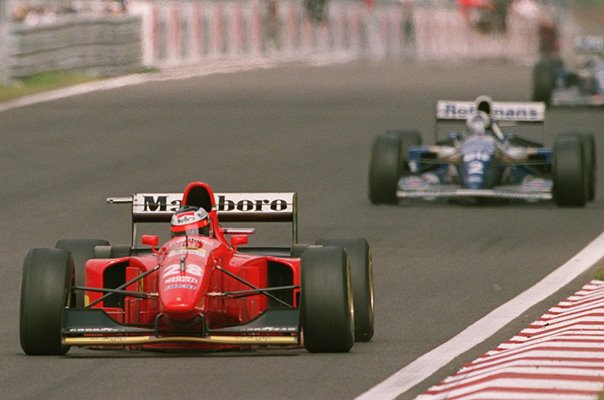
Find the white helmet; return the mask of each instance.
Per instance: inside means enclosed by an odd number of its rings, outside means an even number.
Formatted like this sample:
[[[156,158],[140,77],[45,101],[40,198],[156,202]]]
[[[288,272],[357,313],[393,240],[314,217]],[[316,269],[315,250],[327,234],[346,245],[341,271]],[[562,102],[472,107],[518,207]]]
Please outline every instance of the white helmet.
[[[474,111],[467,116],[466,122],[468,129],[471,134],[475,134],[484,135],[486,132],[486,130],[490,124],[490,120],[488,116],[485,112],[481,111]]]

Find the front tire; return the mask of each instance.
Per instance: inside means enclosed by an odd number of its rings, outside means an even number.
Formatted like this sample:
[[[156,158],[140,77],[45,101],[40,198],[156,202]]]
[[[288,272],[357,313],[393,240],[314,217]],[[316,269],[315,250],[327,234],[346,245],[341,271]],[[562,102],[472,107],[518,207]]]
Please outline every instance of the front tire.
[[[361,342],[366,342],[370,341],[374,334],[374,293],[373,268],[371,250],[367,240],[360,238],[346,238],[342,239],[321,239],[317,241],[318,245],[339,247],[343,248],[346,252],[350,262],[350,270],[354,310],[355,340]]]
[[[398,183],[400,167],[401,163],[400,158],[400,141],[398,137],[390,136],[378,136],[375,140],[373,144],[370,162],[369,175],[369,195],[370,201],[374,204],[395,204],[397,200],[396,193]]]
[[[587,175],[583,141],[580,135],[570,134],[559,136],[556,140],[554,147],[553,174],[553,197],[555,202],[558,206],[569,207],[584,207],[589,196],[589,184]]]
[[[392,130],[383,135],[377,137],[373,144],[369,172],[369,195],[370,201],[374,204],[396,204],[397,200],[396,192],[398,186],[398,182],[401,176],[409,176],[411,173],[408,162],[408,152],[411,147],[421,145],[421,137],[418,131],[408,131]]]
[[[334,247],[318,247],[316,248],[309,248],[304,252],[301,262],[300,320],[304,341],[304,347],[310,352],[348,352],[354,344],[354,316],[348,257],[342,248]]]
[[[71,288],[74,278],[74,265],[72,257],[68,251],[60,249],[51,249],[37,248],[29,251],[24,261],[21,291],[20,318],[20,344],[26,355],[64,355],[70,348],[62,345],[61,338],[65,308],[70,306]]]

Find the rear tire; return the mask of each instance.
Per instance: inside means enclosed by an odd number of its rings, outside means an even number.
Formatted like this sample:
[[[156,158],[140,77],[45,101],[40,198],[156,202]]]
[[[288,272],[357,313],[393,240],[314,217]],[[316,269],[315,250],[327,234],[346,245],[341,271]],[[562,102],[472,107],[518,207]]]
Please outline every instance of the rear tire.
[[[63,239],[58,241],[55,246],[56,248],[65,250],[71,253],[74,262],[75,274],[75,286],[85,286],[85,263],[90,259],[96,258],[95,255],[95,246],[109,246],[109,241],[98,239]],[[84,306],[84,291],[76,291],[75,295],[76,297],[75,306],[80,307]]]
[[[367,240],[360,238],[345,238],[343,239],[321,239],[317,241],[317,245],[340,247],[346,251],[350,264],[350,270],[354,310],[355,341],[362,342],[366,342],[370,341],[374,334],[374,293],[373,268],[371,250]]]
[[[61,340],[65,308],[70,306],[71,288],[74,278],[74,267],[73,260],[69,252],[61,249],[51,249],[37,248],[29,251],[24,261],[21,291],[20,318],[20,344],[26,355],[64,355],[70,348],[62,345]]]
[[[584,207],[589,196],[588,179],[586,171],[586,163],[584,155],[584,149],[583,140],[580,135],[574,134],[560,135],[556,140],[554,147],[553,174],[553,197],[555,202],[558,206],[569,207]]]
[[[304,252],[301,262],[300,320],[304,341],[304,347],[310,352],[348,352],[354,344],[354,325],[353,306],[348,259],[343,249],[335,247],[318,247],[316,248],[309,248]]]

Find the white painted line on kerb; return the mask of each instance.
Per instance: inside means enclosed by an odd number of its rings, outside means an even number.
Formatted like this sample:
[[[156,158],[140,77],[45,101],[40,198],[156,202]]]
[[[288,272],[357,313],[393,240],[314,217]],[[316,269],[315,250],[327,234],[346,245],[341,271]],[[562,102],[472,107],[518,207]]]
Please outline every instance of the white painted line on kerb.
[[[529,308],[553,294],[596,263],[604,256],[604,233],[602,233],[581,251],[568,261],[535,285],[511,300],[497,308],[480,320],[471,325],[458,335],[447,342],[420,357],[385,380],[359,396],[354,400],[390,400],[407,391],[430,376],[457,357],[490,337]]]

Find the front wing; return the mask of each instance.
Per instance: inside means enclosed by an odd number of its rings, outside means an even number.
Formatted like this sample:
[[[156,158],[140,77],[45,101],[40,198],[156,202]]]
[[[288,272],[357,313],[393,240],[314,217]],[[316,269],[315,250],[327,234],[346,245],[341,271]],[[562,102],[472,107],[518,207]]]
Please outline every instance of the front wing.
[[[428,187],[418,188],[403,188],[399,187],[397,191],[397,197],[400,199],[423,199],[430,200],[440,198],[490,198],[509,199],[533,201],[546,200],[552,200],[553,197],[550,189],[537,190],[533,189],[529,190],[525,190],[520,186],[502,186],[491,189],[469,189],[456,185],[432,185]]]
[[[108,347],[137,345],[180,344],[185,348],[189,344],[199,344],[219,347],[223,345],[236,346],[300,346],[300,331],[298,310],[268,310],[255,320],[247,324],[217,329],[207,329],[201,332],[160,332],[154,327],[144,327],[121,324],[106,314],[104,310],[96,309],[85,310],[79,309],[66,309],[62,334],[62,346],[81,346]]]

